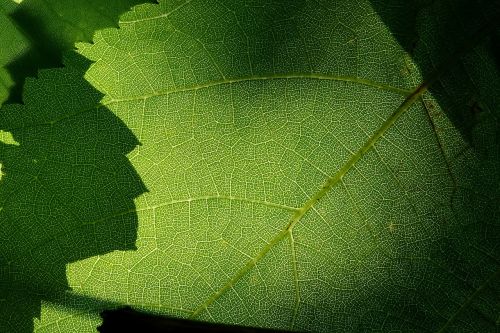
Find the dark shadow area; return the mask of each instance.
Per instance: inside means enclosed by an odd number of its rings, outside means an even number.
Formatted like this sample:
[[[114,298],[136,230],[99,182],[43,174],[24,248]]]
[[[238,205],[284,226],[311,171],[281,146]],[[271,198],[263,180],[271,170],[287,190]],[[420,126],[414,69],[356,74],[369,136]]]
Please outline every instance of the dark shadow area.
[[[12,1],[0,0],[0,105],[3,104],[8,97],[13,82],[12,81],[9,73],[6,69],[5,66],[18,57],[28,51],[28,43],[12,21],[8,14],[15,9],[16,4]]]
[[[134,199],[147,190],[145,186],[131,164],[126,155],[140,143],[125,124],[110,111],[98,103],[103,96],[83,78],[90,62],[76,53],[70,53],[65,60],[65,68],[41,71],[38,79],[27,79],[25,90],[24,105],[5,105],[0,112],[0,129],[11,133],[16,144],[0,142],[0,160],[3,174],[0,185],[0,332],[29,333],[33,331],[33,318],[40,315],[41,300],[53,299],[68,289],[66,274],[66,264],[117,250],[135,250],[138,222]]]
[[[469,331],[496,332],[498,328],[498,301],[500,297],[500,229],[498,223],[500,216],[499,196],[500,172],[500,129],[499,125],[500,53],[499,33],[500,29],[500,1],[466,0],[451,1],[445,0],[370,0],[373,7],[399,43],[410,55],[422,74],[424,80],[432,82],[429,90],[438,104],[425,97],[421,102],[427,112],[453,183],[449,203],[451,214],[441,212],[437,205],[433,219],[442,229],[443,235],[430,246],[429,258],[421,258],[420,280],[416,286],[386,297],[383,301],[391,305],[387,318],[405,317],[408,325],[418,331],[461,332]],[[453,132],[444,118],[449,119],[453,127],[459,131],[464,142],[453,141]],[[452,291],[461,291],[460,300],[453,303]],[[382,316],[382,313],[372,312],[366,316]],[[398,327],[385,326],[387,331]],[[401,260],[401,265],[409,265],[405,260]],[[430,171],[436,166],[429,165]]]
[[[233,325],[220,324],[196,320],[182,319],[134,309],[124,304],[71,292],[60,292],[58,293],[52,293],[48,298],[44,299],[53,307],[61,309],[68,313],[75,312],[80,314],[85,313],[90,313],[95,314],[97,309],[101,309],[100,313],[102,320],[101,325],[96,328],[96,332],[108,333],[117,332],[157,333],[176,332],[223,332],[258,333],[284,333],[290,331]]]
[[[67,51],[73,49],[76,42],[90,42],[95,31],[109,27],[117,27],[119,17],[135,5],[148,2],[155,2],[151,0],[115,0],[104,3],[100,0],[89,0],[85,1],[79,0],[25,0],[9,15],[30,43],[30,49],[21,56],[6,66],[14,82],[8,102],[22,102],[22,95],[24,80],[28,77],[35,77],[39,69],[61,67],[63,54]]]
[[[223,333],[285,333],[289,331],[277,330],[230,325],[217,324],[205,322],[173,318],[165,316],[156,315],[134,310],[128,307],[105,311],[101,313],[104,322],[96,329],[102,333],[138,332],[161,333],[186,332]]]
[[[498,86],[499,78],[498,64],[500,63],[500,29],[498,23],[500,19],[500,2],[496,0],[460,0],[456,1],[440,0],[413,0],[409,1],[391,0],[370,0],[374,9],[399,43],[411,56],[426,81],[432,80],[442,65],[447,66],[448,72],[441,73],[439,80],[431,85],[430,90],[447,116],[460,131],[469,144],[474,145],[473,130],[483,120],[485,112],[498,123],[499,111],[495,106],[497,91],[490,89],[484,85]],[[430,102],[426,106],[431,114],[434,106]],[[491,80],[481,80],[487,77]]]

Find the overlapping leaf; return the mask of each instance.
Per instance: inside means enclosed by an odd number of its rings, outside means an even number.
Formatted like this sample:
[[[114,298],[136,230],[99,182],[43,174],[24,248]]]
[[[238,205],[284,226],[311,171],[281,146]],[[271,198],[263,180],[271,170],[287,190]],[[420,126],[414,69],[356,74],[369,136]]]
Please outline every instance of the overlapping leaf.
[[[1,43],[0,52],[0,105],[9,97],[9,90],[13,84],[12,77],[4,67],[28,49],[29,44],[25,37],[21,34],[9,17],[9,13],[15,9],[15,3],[11,1],[0,1],[0,39]]]
[[[20,101],[23,84],[26,77],[36,76],[37,71],[42,68],[62,67],[62,54],[74,48],[74,42],[90,42],[95,31],[103,28],[116,26],[118,17],[132,6],[149,1],[137,0],[114,0],[105,2],[96,0],[87,1],[75,0],[26,0],[17,5],[11,0],[0,0],[0,7],[0,104],[8,98],[12,101]]]

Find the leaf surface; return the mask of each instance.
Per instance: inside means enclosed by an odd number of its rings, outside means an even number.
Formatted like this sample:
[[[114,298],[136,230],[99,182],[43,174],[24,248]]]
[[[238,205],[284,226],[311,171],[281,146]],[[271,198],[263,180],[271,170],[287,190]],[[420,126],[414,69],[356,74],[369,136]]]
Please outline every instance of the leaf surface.
[[[98,321],[95,312],[110,305],[127,304],[154,312],[209,321],[303,331],[421,331],[494,332],[498,327],[499,273],[499,216],[498,73],[489,35],[497,30],[476,20],[464,20],[465,13],[479,13],[489,23],[492,9],[467,5],[466,1],[420,4],[410,27],[398,25],[391,7],[375,1],[277,1],[211,1],[183,0],[136,7],[120,19],[120,28],[98,31],[91,44],[79,44],[79,52],[94,62],[84,77],[104,95],[99,104],[95,95],[83,108],[76,97],[60,108],[61,114],[26,124],[15,138],[30,135],[32,126],[44,128],[54,123],[62,127],[50,136],[50,142],[83,136],[62,131],[74,120],[96,110],[111,110],[135,135],[141,144],[127,155],[148,191],[135,200],[136,209],[116,207],[112,219],[138,216],[137,251],[114,252],[71,263],[66,270],[73,292],[48,299],[34,330],[41,332],[91,331]],[[103,130],[98,140],[74,149],[124,141],[113,130]],[[103,225],[97,232],[106,233],[108,215],[98,210],[95,217],[78,221],[83,225]],[[91,185],[106,205],[114,202],[100,191],[107,185],[100,182]],[[446,48],[441,33],[451,26],[455,29]],[[404,44],[416,31],[419,38],[411,52]],[[79,163],[67,160],[67,171]],[[47,241],[47,253],[58,247]],[[35,133],[24,144],[39,140]],[[98,163],[110,160],[97,154]],[[54,76],[45,85],[58,81]]]

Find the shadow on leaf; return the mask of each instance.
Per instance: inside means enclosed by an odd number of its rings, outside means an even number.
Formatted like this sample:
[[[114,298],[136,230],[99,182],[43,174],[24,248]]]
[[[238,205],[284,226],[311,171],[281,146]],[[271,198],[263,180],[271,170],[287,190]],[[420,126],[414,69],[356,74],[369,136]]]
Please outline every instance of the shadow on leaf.
[[[500,33],[497,23],[500,17],[498,2],[485,0],[468,1],[464,0],[452,1],[415,0],[404,2],[397,0],[382,1],[370,0],[371,5],[399,43],[412,59],[426,82],[437,81],[430,86],[430,91],[446,115],[473,149],[482,149],[480,141],[485,137],[474,128],[483,127],[486,122],[497,122],[499,115],[496,106],[498,94],[494,88],[499,84],[498,66],[500,50],[498,44]],[[425,100],[424,105],[439,133],[441,129],[436,124],[435,118],[439,117],[435,104],[429,100]],[[413,69],[403,64],[402,72],[412,75]],[[446,63],[446,71],[441,72],[441,65]],[[486,129],[488,136],[495,129]],[[467,52],[474,48],[474,54]]]
[[[68,289],[66,274],[66,264],[117,250],[135,250],[138,222],[134,199],[147,190],[126,155],[140,143],[125,124],[110,111],[99,104],[102,95],[87,83],[83,77],[90,64],[81,56],[71,53],[65,60],[65,68],[40,72],[38,79],[29,79],[26,84],[25,105],[5,105],[0,115],[0,128],[11,133],[16,144],[0,143],[0,159],[3,175],[0,184],[0,331],[27,333],[33,331],[33,318],[39,316],[41,301],[45,299],[53,299]]]

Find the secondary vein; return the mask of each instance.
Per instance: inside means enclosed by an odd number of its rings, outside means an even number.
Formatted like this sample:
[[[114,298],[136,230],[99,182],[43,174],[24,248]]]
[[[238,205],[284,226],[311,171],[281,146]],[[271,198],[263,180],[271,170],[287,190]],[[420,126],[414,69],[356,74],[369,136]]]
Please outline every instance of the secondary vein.
[[[223,195],[209,195],[203,196],[189,198],[172,200],[161,204],[140,208],[133,208],[128,210],[117,212],[108,216],[103,217],[103,218],[78,224],[75,228],[68,228],[57,234],[40,242],[26,251],[27,254],[48,244],[51,242],[77,230],[88,226],[106,222],[111,219],[131,214],[135,214],[139,212],[147,211],[178,204],[195,202],[213,200],[224,200],[254,204],[259,205],[286,210],[294,212],[300,209],[298,208],[273,202],[242,197]]]
[[[180,88],[168,89],[161,91],[135,96],[124,98],[111,98],[108,102],[103,104],[105,106],[117,103],[140,100],[148,99],[153,97],[169,95],[170,94],[197,90],[209,88],[222,85],[232,84],[245,82],[260,81],[283,79],[307,79],[327,81],[351,82],[395,93],[401,95],[406,96],[412,92],[406,89],[393,86],[379,82],[357,77],[341,76],[311,73],[279,73],[275,74],[258,76],[250,76],[217,80],[207,82],[202,84],[186,86]]]
[[[443,333],[447,331],[450,326],[466,308],[470,306],[472,303],[490,283],[497,280],[500,275],[500,269],[497,269],[490,277],[471,294],[460,307],[447,321],[436,333]]]
[[[213,81],[198,85],[187,86],[182,88],[166,90],[146,95],[128,97],[119,99],[111,98],[106,102],[100,102],[87,108],[79,110],[75,112],[64,115],[58,118],[39,123],[31,124],[23,124],[23,126],[10,128],[6,129],[9,131],[45,126],[53,126],[58,123],[80,115],[89,112],[93,111],[102,107],[107,107],[111,105],[130,101],[145,100],[149,98],[183,92],[194,91],[229,84],[233,84],[245,82],[270,80],[277,79],[307,79],[329,81],[352,82],[382,90],[388,91],[405,96],[409,95],[411,91],[401,88],[396,87],[362,78],[342,76],[332,76],[321,74],[302,74],[279,74],[267,76],[253,76]]]
[[[482,40],[483,35],[488,26],[486,25],[477,31],[455,52],[434,71],[429,75],[427,79],[413,90],[402,103],[370,138],[365,143],[333,176],[328,178],[320,190],[313,196],[308,199],[302,207],[293,214],[291,219],[285,228],[281,231],[267,244],[263,248],[254,258],[250,260],[224,285],[197,308],[189,318],[195,318],[205,310],[224,293],[231,288],[267,254],[275,244],[277,244],[287,236],[291,237],[291,234],[294,227],[310,209],[334,187],[335,187],[360,159],[370,151],[378,141],[424,93],[428,90],[429,86],[436,82],[449,68],[457,62],[460,56],[475,46],[478,42]],[[447,324],[454,320],[454,316],[447,322]],[[463,307],[468,306],[468,300]],[[476,293],[471,297],[475,297]]]
[[[190,318],[195,318],[204,311],[223,294],[230,289],[268,253],[272,247],[282,241],[286,236],[290,236],[294,227],[314,205],[330,191],[335,186],[339,183],[342,179],[351,169],[375,144],[396,122],[412,105],[419,97],[427,91],[428,83],[424,82],[413,91],[396,110],[366,142],[344,165],[336,174],[328,178],[326,182],[323,186],[315,195],[308,199],[302,207],[293,214],[291,219],[286,227],[281,231],[268,243],[263,248],[255,257],[251,259],[228,281],[219,290],[213,294],[194,311]]]

